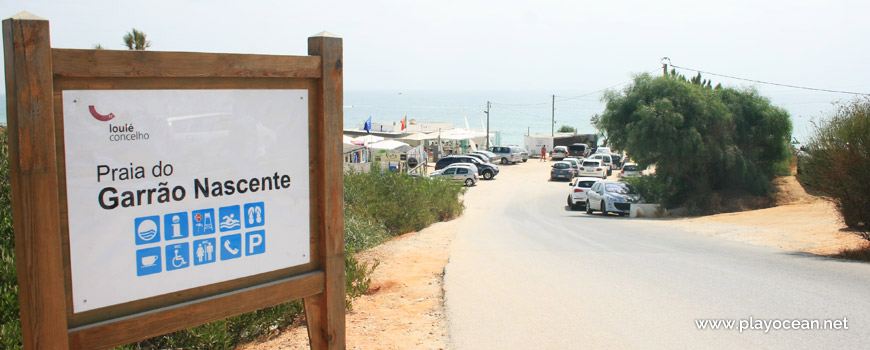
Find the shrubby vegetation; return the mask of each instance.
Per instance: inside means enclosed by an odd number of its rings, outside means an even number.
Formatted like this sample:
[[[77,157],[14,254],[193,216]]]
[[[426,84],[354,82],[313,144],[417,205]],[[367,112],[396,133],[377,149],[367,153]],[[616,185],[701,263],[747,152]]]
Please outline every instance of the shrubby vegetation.
[[[799,155],[799,180],[809,186],[825,193],[828,199],[833,202],[841,214],[846,225],[858,231],[863,238],[870,240],[870,130],[870,99],[865,98],[839,104],[828,120],[821,121],[815,125],[814,134]]]
[[[14,257],[14,238],[11,207],[11,187],[9,175],[9,162],[6,129],[0,126],[0,348],[7,349],[21,348],[20,322],[16,267]]]
[[[698,76],[690,79],[674,74],[654,78],[646,73],[636,77],[633,83],[621,91],[608,91],[605,95],[606,109],[594,122],[605,133],[612,148],[623,150],[642,167],[656,165],[656,175],[635,182],[640,191],[647,193],[647,197],[669,207],[684,205],[701,212],[709,211],[714,192],[725,191],[741,191],[756,195],[768,195],[771,190],[770,182],[774,176],[787,174],[790,157],[791,122],[786,111],[773,105],[753,89],[735,89],[716,86]]]
[[[371,173],[350,172],[345,175],[344,183],[346,244],[345,251],[347,300],[346,305],[349,310],[352,306],[352,299],[367,292],[371,283],[370,276],[377,264],[361,263],[354,258],[354,252],[370,248],[382,243],[394,236],[421,229],[435,222],[450,219],[461,214],[464,208],[460,196],[465,190],[456,183],[416,178],[392,172],[380,173],[376,166]],[[128,345],[121,347],[127,349],[160,349],[173,348],[196,349],[233,349],[240,343],[253,340],[263,335],[274,333],[290,325],[303,310],[301,300],[291,302]],[[0,348],[7,349],[21,348],[21,336],[16,271],[14,257],[14,237],[12,222],[7,143],[5,129],[0,129]]]

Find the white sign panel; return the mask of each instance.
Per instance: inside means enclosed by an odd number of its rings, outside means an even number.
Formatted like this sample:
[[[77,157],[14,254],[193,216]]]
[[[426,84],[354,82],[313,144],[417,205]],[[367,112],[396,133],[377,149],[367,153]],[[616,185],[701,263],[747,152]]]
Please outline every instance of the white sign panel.
[[[308,90],[68,90],[63,92],[63,103],[70,254],[73,306],[76,313],[309,263],[309,181]]]

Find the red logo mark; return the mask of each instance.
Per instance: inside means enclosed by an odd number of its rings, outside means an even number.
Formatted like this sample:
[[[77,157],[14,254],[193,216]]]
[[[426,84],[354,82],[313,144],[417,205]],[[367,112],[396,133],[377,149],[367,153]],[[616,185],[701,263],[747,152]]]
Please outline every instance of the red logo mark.
[[[103,122],[108,121],[114,118],[116,116],[112,113],[105,115],[101,115],[103,114],[98,113],[93,105],[89,105],[89,110],[92,116],[96,119]]]

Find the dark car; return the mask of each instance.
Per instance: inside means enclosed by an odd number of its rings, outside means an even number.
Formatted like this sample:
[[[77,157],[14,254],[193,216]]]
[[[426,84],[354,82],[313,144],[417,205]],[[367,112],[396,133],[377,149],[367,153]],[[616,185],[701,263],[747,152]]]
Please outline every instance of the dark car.
[[[558,161],[552,165],[550,176],[550,180],[557,180],[559,179],[569,181],[574,178],[574,171],[570,163],[563,161]]]
[[[572,157],[580,159],[584,158],[590,153],[590,148],[585,144],[580,143],[576,143],[568,146],[568,153],[569,157]]]
[[[499,167],[496,165],[484,162],[475,157],[464,155],[457,156],[449,156],[442,158],[436,162],[435,170],[439,170],[451,164],[458,163],[471,163],[478,167],[478,174],[485,179],[490,180],[499,173]]]

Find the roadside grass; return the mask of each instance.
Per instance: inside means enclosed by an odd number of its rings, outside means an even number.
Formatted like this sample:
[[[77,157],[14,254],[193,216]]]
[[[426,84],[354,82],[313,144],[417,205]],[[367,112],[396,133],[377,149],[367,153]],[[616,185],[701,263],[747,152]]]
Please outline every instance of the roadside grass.
[[[837,254],[831,255],[831,257],[843,259],[861,261],[870,262],[870,244],[866,244],[856,247],[850,247],[840,250]]]
[[[416,178],[392,172],[381,173],[376,166],[371,173],[347,173],[344,179],[345,219],[346,309],[351,310],[353,299],[367,292],[371,284],[371,274],[380,262],[366,263],[357,261],[353,253],[376,246],[395,236],[419,230],[439,221],[448,220],[461,214],[464,209],[461,198],[465,190],[457,184],[442,181]],[[294,301],[119,347],[121,349],[235,349],[237,345],[274,335],[287,328],[303,311],[301,300]],[[0,128],[0,349],[22,349],[17,278],[15,259],[7,138],[5,128]]]

